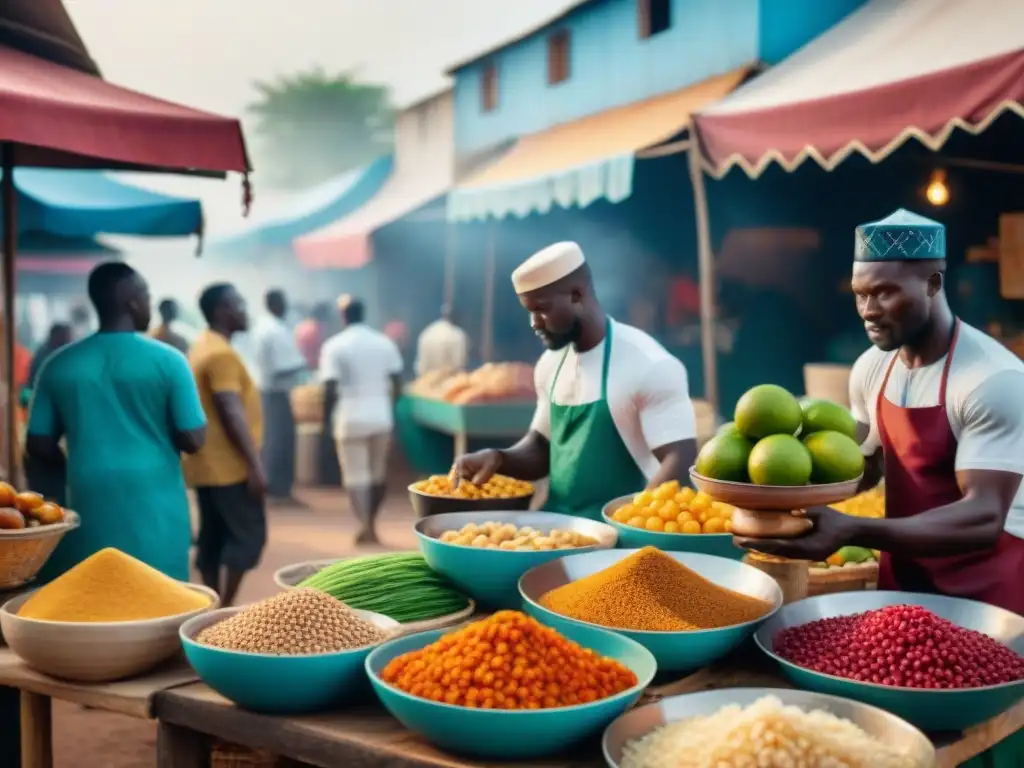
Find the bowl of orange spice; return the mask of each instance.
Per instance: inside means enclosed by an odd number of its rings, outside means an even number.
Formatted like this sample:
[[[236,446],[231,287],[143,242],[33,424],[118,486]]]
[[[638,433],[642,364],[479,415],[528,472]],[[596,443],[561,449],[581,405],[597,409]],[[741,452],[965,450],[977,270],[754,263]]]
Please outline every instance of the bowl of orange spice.
[[[376,648],[365,661],[371,683],[386,709],[408,728],[444,749],[469,756],[497,759],[533,759],[556,754],[596,734],[635,703],[657,672],[654,657],[641,645],[618,634],[592,627],[570,626],[559,632],[517,611],[502,611],[453,631],[433,631],[402,637]]]

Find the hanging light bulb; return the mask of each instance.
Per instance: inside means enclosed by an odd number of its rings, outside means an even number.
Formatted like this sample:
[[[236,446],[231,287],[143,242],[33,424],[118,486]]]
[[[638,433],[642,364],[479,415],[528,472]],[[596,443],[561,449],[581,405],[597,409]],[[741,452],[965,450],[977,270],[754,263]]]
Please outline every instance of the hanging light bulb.
[[[926,189],[926,196],[928,200],[932,205],[937,207],[945,205],[949,200],[949,191],[946,185],[946,173],[941,170],[937,170],[932,173],[929,184]]]

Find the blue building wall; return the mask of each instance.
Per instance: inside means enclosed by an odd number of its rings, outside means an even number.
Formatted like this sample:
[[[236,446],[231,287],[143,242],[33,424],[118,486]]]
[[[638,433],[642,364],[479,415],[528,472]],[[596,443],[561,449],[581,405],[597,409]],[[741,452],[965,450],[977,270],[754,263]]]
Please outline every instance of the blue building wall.
[[[831,0],[814,2],[806,0],[760,0],[759,60],[771,66],[778,63],[860,7],[867,0]]]
[[[605,0],[584,5],[556,24],[455,72],[455,143],[458,154],[475,151],[601,111],[672,91],[759,60],[775,63],[843,17],[865,0],[672,0],[670,29],[646,39],[639,38],[637,0]],[[559,28],[570,31],[570,78],[560,84],[548,85],[548,36]],[[482,110],[481,81],[486,66],[492,62],[497,68],[498,107],[486,113]]]

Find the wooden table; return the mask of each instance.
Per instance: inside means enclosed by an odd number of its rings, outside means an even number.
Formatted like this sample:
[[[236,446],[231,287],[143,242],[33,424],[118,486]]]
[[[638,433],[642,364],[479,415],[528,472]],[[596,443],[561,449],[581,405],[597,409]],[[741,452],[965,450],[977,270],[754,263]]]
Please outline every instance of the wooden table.
[[[446,754],[405,729],[377,706],[366,706],[334,713],[292,717],[275,717],[242,711],[202,684],[198,683],[161,692],[156,697],[155,710],[159,723],[157,768],[205,768],[211,738],[271,752],[294,761],[319,768],[488,768],[499,765],[506,768],[597,768],[603,764],[597,743],[573,756],[526,763],[489,763],[470,761]],[[742,655],[675,682],[652,686],[644,697],[648,702],[663,696],[729,687],[789,687],[761,656],[746,649]],[[1008,712],[963,734],[933,737],[938,749],[938,768],[952,768],[990,748],[1024,726],[1024,700]]]
[[[0,649],[0,685],[19,690],[21,701],[21,768],[53,768],[51,702],[53,698],[93,708],[144,719],[154,718],[154,695],[158,692],[176,686],[193,683],[197,678],[183,658],[176,659],[147,675],[134,679],[112,683],[90,684],[59,681],[30,669],[7,646]]]

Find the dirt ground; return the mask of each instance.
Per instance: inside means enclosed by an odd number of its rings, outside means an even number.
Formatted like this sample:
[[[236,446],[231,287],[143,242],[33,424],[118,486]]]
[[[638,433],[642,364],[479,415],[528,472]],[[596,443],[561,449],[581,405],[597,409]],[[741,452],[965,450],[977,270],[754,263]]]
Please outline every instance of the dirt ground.
[[[277,509],[270,511],[268,544],[260,568],[251,574],[244,584],[239,602],[250,602],[277,593],[272,577],[276,570],[291,563],[349,555],[357,552],[353,542],[356,524],[341,490],[298,490],[296,495],[309,505],[309,510]],[[155,765],[155,725],[151,722],[90,710],[55,701],[53,715],[55,768],[150,768]],[[388,499],[378,524],[378,533],[386,547],[396,549],[414,549],[416,542],[411,530],[413,516],[406,494],[396,492]]]

